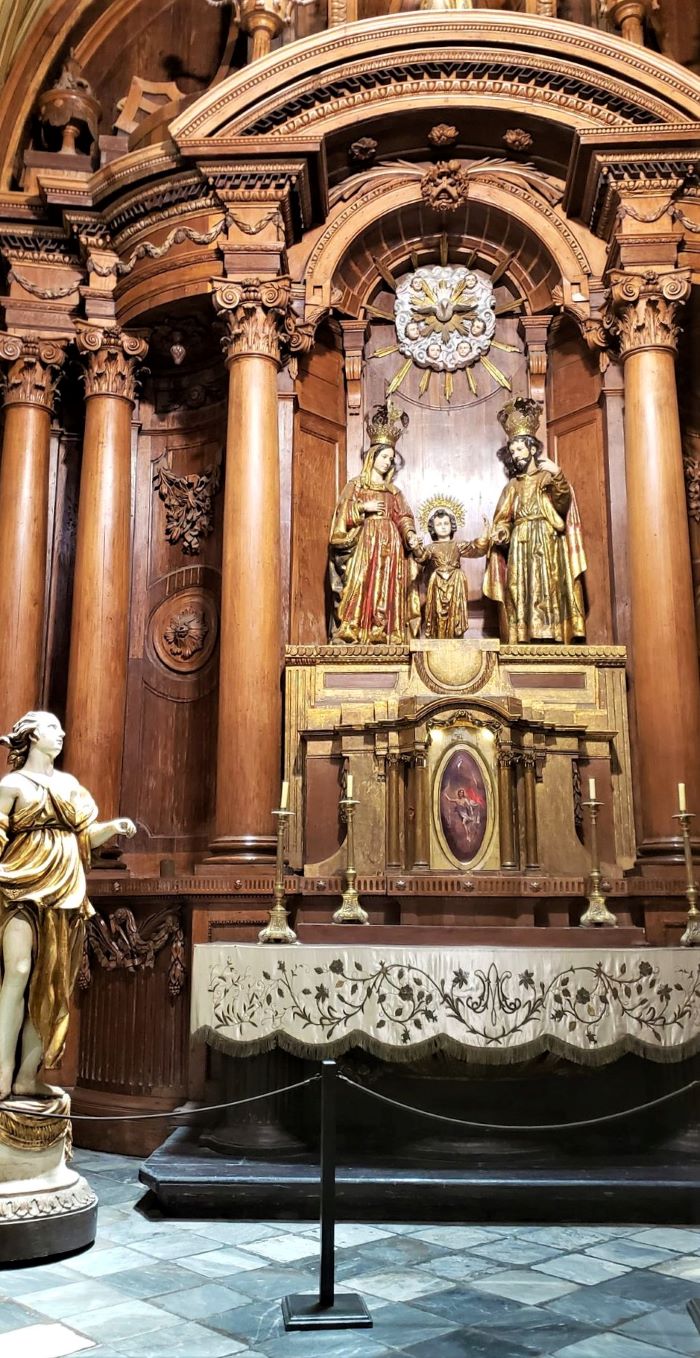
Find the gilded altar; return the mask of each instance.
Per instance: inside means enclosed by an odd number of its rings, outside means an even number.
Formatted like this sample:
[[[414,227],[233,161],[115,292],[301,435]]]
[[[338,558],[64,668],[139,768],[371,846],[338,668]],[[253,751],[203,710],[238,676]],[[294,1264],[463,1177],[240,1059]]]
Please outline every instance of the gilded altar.
[[[635,846],[629,737],[625,693],[625,648],[620,646],[509,646],[490,639],[478,642],[414,640],[404,646],[291,646],[286,651],[285,775],[290,784],[291,825],[288,854],[290,867],[308,879],[325,879],[342,870],[344,850],[337,808],[343,778],[353,775],[357,807],[358,872],[369,877],[399,878],[407,874],[529,874],[581,877],[590,869],[590,857],[583,826],[581,781],[593,775],[606,808],[602,841],[606,872],[617,879],[634,863]]]

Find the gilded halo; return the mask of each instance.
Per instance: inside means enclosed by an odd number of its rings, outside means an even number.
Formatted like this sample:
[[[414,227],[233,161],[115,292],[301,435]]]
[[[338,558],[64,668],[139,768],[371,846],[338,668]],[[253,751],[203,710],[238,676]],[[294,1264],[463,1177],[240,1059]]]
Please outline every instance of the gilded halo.
[[[446,511],[454,516],[458,528],[463,527],[465,522],[465,511],[463,503],[452,495],[444,493],[436,493],[424,501],[419,510],[418,522],[423,534],[429,532],[428,523],[431,516],[435,511],[441,509]]]

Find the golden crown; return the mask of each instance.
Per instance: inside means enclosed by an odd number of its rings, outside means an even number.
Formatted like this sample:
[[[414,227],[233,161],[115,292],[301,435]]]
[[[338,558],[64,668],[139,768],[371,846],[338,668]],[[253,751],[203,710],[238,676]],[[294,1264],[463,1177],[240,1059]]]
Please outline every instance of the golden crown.
[[[371,446],[388,446],[394,448],[409,422],[408,413],[400,411],[390,398],[387,402],[376,406],[372,415],[367,418],[366,426]]]
[[[497,417],[509,441],[525,435],[536,437],[543,411],[542,404],[530,398],[517,397],[502,408]]]
[[[463,504],[452,495],[438,493],[428,498],[421,506],[419,513],[419,526],[424,533],[429,532],[428,522],[434,512],[441,510],[453,515],[459,528],[463,527],[465,520],[465,512]]]

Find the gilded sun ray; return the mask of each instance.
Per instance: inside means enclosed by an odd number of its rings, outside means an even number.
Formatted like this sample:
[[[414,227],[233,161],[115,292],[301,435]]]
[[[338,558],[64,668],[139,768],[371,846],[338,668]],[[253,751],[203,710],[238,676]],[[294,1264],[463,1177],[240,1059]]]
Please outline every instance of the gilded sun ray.
[[[410,357],[404,363],[391,380],[387,387],[386,392],[387,396],[394,394],[401,386],[412,366],[413,361]]]
[[[481,363],[485,369],[501,387],[507,390],[511,390],[511,380],[487,357],[482,356]]]

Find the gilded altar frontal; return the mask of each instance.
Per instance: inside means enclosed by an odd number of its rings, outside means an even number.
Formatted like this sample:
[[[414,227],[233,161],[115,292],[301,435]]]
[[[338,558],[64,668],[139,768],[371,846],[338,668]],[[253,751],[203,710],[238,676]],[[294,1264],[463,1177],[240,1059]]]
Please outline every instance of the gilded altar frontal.
[[[526,1358],[672,1358],[700,1341],[700,1202],[697,1198],[700,996],[700,0],[0,0],[0,1268],[64,1259],[92,1280],[93,1242],[121,1251],[92,1329],[7,1287],[9,1350],[60,1358],[80,1351],[153,1358],[167,1348],[159,1307],[184,1358],[278,1358],[285,1329],[375,1327],[368,1358]],[[344,1291],[330,1284],[332,1178],[326,1157],[319,1306],[303,1290],[311,1235],[289,1223],[315,1220],[319,1146],[336,1147]],[[144,1238],[154,1257],[120,1298],[117,1275]],[[274,1294],[273,1265],[285,1304],[266,1332],[253,1307]],[[121,1171],[150,1192],[146,1205],[121,1200]],[[184,1223],[164,1239],[169,1218],[198,1218],[189,1254]],[[641,1238],[609,1244],[614,1227],[637,1222]],[[573,1246],[561,1227],[594,1231]]]

